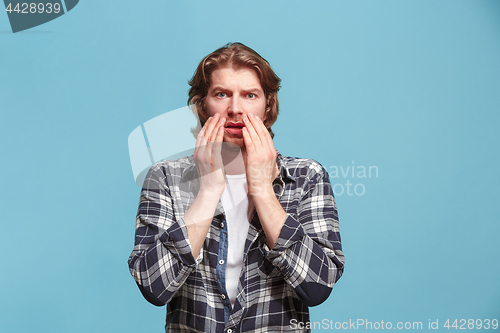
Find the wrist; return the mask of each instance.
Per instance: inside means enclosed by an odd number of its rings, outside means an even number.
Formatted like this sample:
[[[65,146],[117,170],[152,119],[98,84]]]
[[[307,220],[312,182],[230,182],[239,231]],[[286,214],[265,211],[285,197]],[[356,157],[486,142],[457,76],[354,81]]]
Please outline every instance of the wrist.
[[[223,186],[219,187],[211,186],[209,187],[201,185],[198,193],[197,198],[199,197],[203,199],[208,199],[206,200],[214,199],[216,198],[218,202],[218,200],[221,196],[224,191],[225,186],[223,183]]]
[[[274,190],[271,184],[267,186],[262,186],[249,189],[249,193],[255,203],[257,201],[261,201],[265,202],[269,200],[275,199],[277,200]]]

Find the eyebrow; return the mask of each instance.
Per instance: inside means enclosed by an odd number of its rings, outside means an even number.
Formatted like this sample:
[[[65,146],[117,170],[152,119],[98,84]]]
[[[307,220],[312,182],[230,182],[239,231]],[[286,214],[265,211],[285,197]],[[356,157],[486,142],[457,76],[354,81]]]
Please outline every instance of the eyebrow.
[[[227,90],[227,89],[221,86],[216,86],[215,87],[208,89],[210,90],[214,90],[212,91],[219,90]]]
[[[263,91],[263,89],[259,88],[253,88],[249,89],[245,89],[244,91],[250,93],[264,92]]]

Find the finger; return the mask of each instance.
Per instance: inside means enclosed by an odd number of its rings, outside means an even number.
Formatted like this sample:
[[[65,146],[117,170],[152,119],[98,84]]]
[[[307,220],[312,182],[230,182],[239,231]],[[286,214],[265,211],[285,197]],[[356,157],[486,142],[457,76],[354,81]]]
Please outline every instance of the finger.
[[[250,117],[251,123],[252,121],[253,126],[256,131],[263,149],[262,152],[264,154],[271,153],[267,156],[272,156],[274,161],[273,165],[272,170],[267,170],[271,173],[269,175],[273,177],[273,179],[276,178],[277,165],[275,161],[276,157],[276,150],[273,142],[269,132],[267,128],[262,121],[258,116],[253,116],[255,117]]]
[[[219,132],[221,127],[224,128],[225,120],[224,116],[223,118],[222,116],[216,124],[209,138],[209,142],[214,142],[219,135]]]
[[[198,136],[196,141],[195,152],[195,156],[199,159],[204,161],[210,163],[211,159],[211,147],[208,147],[211,133],[217,122],[217,118],[221,115],[217,114],[212,117],[209,117],[203,127]]]
[[[213,145],[212,158],[214,165],[215,170],[222,169],[223,169],[222,148],[222,143],[224,132],[224,128],[225,127],[221,126],[218,128],[217,135],[215,141],[211,143]]]
[[[222,142],[223,140],[224,132],[225,128],[224,126],[225,122],[225,118],[221,118],[220,125],[218,128],[217,133],[215,140],[217,142]]]
[[[223,127],[222,125],[218,127],[216,134],[216,136],[213,141],[209,143],[212,144],[212,152],[213,150],[212,156],[222,159],[221,150],[222,152],[222,144],[224,133],[224,125]],[[224,118],[220,119],[223,120]]]
[[[250,136],[247,126],[245,126],[244,128],[243,126],[242,132],[245,146],[247,153],[251,153],[255,151],[255,147],[253,142]]]
[[[201,146],[202,144],[201,142],[203,141],[207,124],[211,119],[211,117],[209,117],[202,128],[198,134],[196,141],[196,143],[195,147],[197,148]]]
[[[262,144],[262,145],[266,145],[271,148],[271,147],[274,148],[271,137],[268,130],[261,119],[257,116],[251,116],[250,119],[255,130]]]
[[[211,136],[213,131],[217,124],[219,120],[220,116],[219,114],[215,114],[210,120],[206,122],[203,133],[204,136],[207,141],[209,140]]]
[[[248,115],[243,119],[245,123],[245,128],[247,128],[247,130],[251,140],[252,140],[254,146],[260,145],[260,140],[258,135],[250,119],[249,115]]]
[[[202,146],[206,145],[207,139],[207,130],[212,122],[213,121],[213,117],[209,117],[205,123],[203,127],[198,135],[196,145],[198,146]]]

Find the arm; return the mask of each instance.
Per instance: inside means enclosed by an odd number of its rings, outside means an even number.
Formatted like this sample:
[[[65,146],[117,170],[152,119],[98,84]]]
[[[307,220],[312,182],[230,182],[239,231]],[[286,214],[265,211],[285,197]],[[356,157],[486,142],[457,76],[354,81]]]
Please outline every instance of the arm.
[[[224,129],[225,118],[219,116],[221,114],[217,114],[209,118],[200,132],[197,138],[195,151],[193,155],[200,179],[200,190],[193,203],[187,211],[184,217],[186,223],[193,256],[197,257],[202,247],[208,233],[214,213],[225,186],[223,161],[221,153]]]
[[[318,305],[325,301],[331,292],[334,284],[342,275],[344,267],[344,256],[342,251],[337,212],[332,190],[327,173],[322,167],[321,172],[317,173],[313,170],[309,176],[309,181],[304,184],[305,191],[301,197],[295,214],[288,213],[277,240],[271,250],[265,246],[266,256],[274,266],[278,267],[282,273],[286,282],[293,288],[300,299],[308,306]]]
[[[177,221],[173,211],[172,200],[165,176],[161,168],[156,165],[151,168],[146,177],[141,195],[136,222],[135,246],[128,261],[130,271],[144,296],[151,303],[158,306],[168,303],[175,293],[183,284],[191,272],[195,269],[196,263],[191,251],[185,224],[182,219]]]
[[[144,296],[151,303],[159,306],[168,303],[175,293],[183,284],[196,267],[196,262],[194,258],[198,256],[207,234],[219,199],[224,187],[224,180],[221,153],[221,144],[223,137],[223,129],[224,119],[217,116],[209,118],[198,136],[194,156],[195,163],[200,177],[200,191],[192,204],[179,221],[174,213],[172,198],[165,173],[156,165],[148,172],[142,189],[136,225],[135,247],[129,259],[129,266],[131,273]]]
[[[308,306],[315,306],[326,300],[330,293],[334,284],[342,275],[344,264],[344,258],[341,247],[337,212],[332,190],[326,170],[316,163],[310,165],[308,173],[303,180],[301,186],[304,190],[298,203],[296,212],[289,212],[282,208],[272,189],[272,182],[276,177],[277,173],[276,162],[276,152],[271,138],[261,120],[256,117],[244,118],[246,126],[243,131],[244,138],[247,150],[247,178],[249,193],[254,201],[259,218],[266,236],[267,243],[264,247],[266,257],[275,266],[279,268],[286,282],[293,288],[300,299]]]

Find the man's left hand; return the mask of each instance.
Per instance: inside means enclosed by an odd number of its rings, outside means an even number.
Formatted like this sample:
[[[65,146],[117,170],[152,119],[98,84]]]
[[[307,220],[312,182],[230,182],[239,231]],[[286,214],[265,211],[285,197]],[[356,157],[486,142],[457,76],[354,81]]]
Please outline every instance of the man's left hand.
[[[276,161],[277,154],[271,137],[268,130],[259,117],[249,114],[243,118],[245,125],[243,129],[243,137],[247,154],[246,155],[246,172],[247,176],[248,192],[252,197],[259,196],[274,196],[274,192],[272,188],[273,181],[277,177],[279,172]]]
[[[275,194],[273,188],[273,182],[279,173],[276,160],[277,154],[271,136],[260,118],[251,115],[244,118],[245,126],[243,129],[243,136],[246,149],[246,170],[248,191],[254,203],[264,232],[266,236],[267,245],[272,249],[278,238],[282,227],[285,221],[287,214],[282,207]]]

